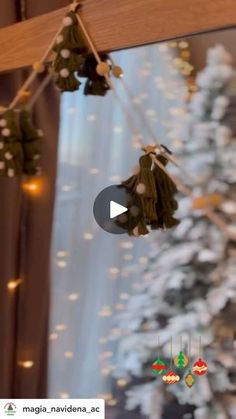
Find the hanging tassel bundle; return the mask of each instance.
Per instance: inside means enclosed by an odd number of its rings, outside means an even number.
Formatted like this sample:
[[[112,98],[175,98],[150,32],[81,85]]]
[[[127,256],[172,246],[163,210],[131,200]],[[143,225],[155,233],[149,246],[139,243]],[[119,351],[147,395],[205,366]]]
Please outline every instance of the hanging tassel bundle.
[[[153,171],[153,175],[154,175],[157,194],[158,198],[156,204],[156,209],[157,219],[151,222],[151,229],[168,229],[177,226],[180,221],[173,217],[174,212],[178,209],[178,204],[174,197],[177,192],[177,189],[175,184],[170,178],[159,166],[155,164]],[[168,160],[164,156],[160,155],[155,157],[163,166],[167,166]]]
[[[20,114],[20,127],[22,135],[22,144],[24,157],[23,168],[24,173],[28,175],[34,175],[40,173],[40,169],[39,164],[41,153],[41,143],[43,135],[42,131],[35,128],[32,122],[30,113],[24,109]]]
[[[84,62],[84,55],[87,51],[87,47],[78,27],[78,21],[76,15],[77,9],[69,12],[63,20],[64,27],[61,33],[57,38],[53,50],[57,54],[53,62],[53,72],[55,76],[55,82],[57,86],[62,92],[78,90],[81,82],[76,78],[75,73]]]
[[[13,110],[7,110],[1,115],[0,122],[0,126],[1,130],[0,137],[0,176],[13,177],[22,174],[23,164],[23,151],[21,141],[21,133],[19,128],[18,117],[17,113]]]
[[[84,89],[84,95],[92,95],[105,96],[105,95],[110,88],[104,76],[99,75],[97,71],[97,62],[93,55],[87,56],[84,62],[80,67],[77,73],[79,77],[86,77],[87,79]],[[107,61],[109,57],[107,55],[103,55],[102,54],[101,59],[103,62],[107,62]]]
[[[175,200],[174,195],[177,191],[177,189],[174,183],[164,171],[155,164],[153,162],[151,154],[155,154],[156,159],[165,166],[167,163],[167,159],[161,155],[156,155],[153,151],[154,146],[148,146],[144,149],[146,153],[139,160],[139,171],[121,184],[132,194],[138,194],[141,201],[141,207],[142,217],[139,217],[139,222],[136,227],[136,228],[131,231],[124,226],[129,235],[133,235],[137,236],[144,235],[149,233],[147,226],[151,226],[152,229],[160,228],[161,229],[171,228],[179,224],[179,221],[172,216],[174,212],[178,207],[177,201]]]

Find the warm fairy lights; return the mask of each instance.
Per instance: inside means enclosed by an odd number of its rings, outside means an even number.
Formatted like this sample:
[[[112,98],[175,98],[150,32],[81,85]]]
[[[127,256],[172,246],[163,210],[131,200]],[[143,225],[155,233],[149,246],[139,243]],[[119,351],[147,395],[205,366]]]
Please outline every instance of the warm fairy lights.
[[[71,301],[77,301],[79,298],[79,294],[77,293],[72,293],[68,295],[68,300]]]
[[[10,280],[7,285],[8,290],[12,291],[16,289],[23,281],[22,279],[18,279],[14,280]]]
[[[22,188],[26,194],[33,196],[37,196],[41,195],[43,190],[44,184],[42,177],[38,177],[38,178],[29,179],[24,181],[22,184]]]
[[[67,329],[67,326],[64,324],[59,324],[55,326],[55,329],[58,331],[63,331]]]
[[[90,241],[93,240],[94,236],[92,233],[86,232],[86,234],[85,232],[83,236],[84,240]]]
[[[70,359],[72,359],[74,355],[73,356],[73,352],[69,351],[68,351],[64,352],[64,354],[65,358]]]
[[[119,388],[120,386],[120,388],[124,387],[128,385],[128,380],[126,379],[121,378],[123,379],[118,379],[116,383]]]
[[[51,333],[49,336],[49,340],[52,341],[54,341],[58,339],[58,334],[56,333]]]
[[[56,263],[59,268],[66,268],[67,266],[67,262],[64,260],[58,260],[57,263]]]
[[[70,398],[70,395],[68,394],[69,393],[63,392],[59,394],[59,397],[62,399],[66,399]]]
[[[19,360],[18,365],[26,369],[29,369],[33,367],[34,366],[34,362],[32,360],[29,360],[25,361],[20,361]]]

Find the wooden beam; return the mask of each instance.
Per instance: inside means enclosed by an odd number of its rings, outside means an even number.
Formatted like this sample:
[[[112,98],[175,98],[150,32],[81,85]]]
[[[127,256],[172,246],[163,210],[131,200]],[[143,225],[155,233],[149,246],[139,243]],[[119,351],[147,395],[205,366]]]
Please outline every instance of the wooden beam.
[[[115,0],[85,0],[83,5],[82,16],[87,28],[99,51],[110,51],[147,44],[206,31],[233,26],[236,22],[236,7],[235,0]],[[67,9],[64,8],[0,30],[0,71],[5,71],[30,65],[40,58],[56,32]]]

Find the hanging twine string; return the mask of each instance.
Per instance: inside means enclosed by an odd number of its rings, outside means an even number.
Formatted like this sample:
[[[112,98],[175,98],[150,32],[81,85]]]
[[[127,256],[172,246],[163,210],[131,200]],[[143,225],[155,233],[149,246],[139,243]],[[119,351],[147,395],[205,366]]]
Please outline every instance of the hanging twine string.
[[[40,84],[39,86],[32,97],[31,98],[29,102],[26,107],[30,111],[40,96],[51,80],[52,76],[52,74],[48,74],[43,80]]]
[[[200,334],[199,339],[199,358],[203,357],[202,356],[202,339]]]
[[[189,361],[191,361],[191,353],[192,347],[191,349],[192,341],[191,343],[192,339],[190,334],[189,336]]]
[[[158,334],[158,346],[157,355],[159,359],[160,357],[160,337]]]
[[[182,339],[182,334],[180,337],[180,350],[182,353],[183,348]]]
[[[114,84],[110,78],[108,72],[104,76],[109,86],[113,92],[116,98],[120,104],[127,118],[128,123],[132,131],[136,134],[137,130],[135,126],[132,118],[130,114],[129,110],[116,91]],[[222,219],[209,208],[204,208],[204,212],[206,216],[226,234],[226,236],[234,240],[236,239],[236,234],[230,233],[227,225]],[[160,167],[170,178],[176,185],[181,192],[187,196],[194,198],[192,191],[188,188],[176,177],[172,177],[163,165],[156,159],[155,155],[150,154],[154,163]],[[76,16],[77,16],[78,23],[91,50],[98,64],[102,63],[94,43],[91,38],[86,28],[80,15],[77,12]],[[172,161],[190,180],[191,177],[184,169],[179,166],[179,164],[170,154],[163,150],[162,146],[157,143],[157,148],[159,148],[161,152],[167,159]],[[149,131],[156,143],[156,139],[149,126]],[[143,112],[142,114],[142,120],[143,118]],[[147,124],[147,121],[144,123]]]
[[[171,335],[170,342],[170,359],[171,357],[170,362],[170,369],[172,369],[173,363],[173,340]]]
[[[29,88],[37,77],[38,73],[36,70],[32,70],[32,71],[13,99],[9,106],[9,109],[13,109],[18,103],[20,99],[20,97],[19,92],[23,91]],[[51,52],[54,45],[58,36],[62,30],[64,26],[63,21],[59,28],[40,60],[37,62],[40,64],[44,64],[46,61],[48,57]]]

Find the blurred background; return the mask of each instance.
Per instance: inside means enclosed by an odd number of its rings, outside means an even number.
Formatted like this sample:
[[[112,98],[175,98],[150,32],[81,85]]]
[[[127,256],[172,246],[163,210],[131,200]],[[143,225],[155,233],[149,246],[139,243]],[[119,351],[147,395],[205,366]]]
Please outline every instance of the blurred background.
[[[110,90],[105,97],[86,97],[80,92],[62,95],[61,110],[57,186],[51,259],[51,294],[49,339],[50,349],[48,373],[48,396],[58,398],[105,398],[107,405],[107,418],[146,418],[223,419],[236,417],[236,330],[234,322],[236,311],[236,249],[235,245],[236,225],[236,142],[235,105],[236,83],[234,39],[235,28],[197,36],[190,38],[113,53],[112,59],[123,68],[125,84],[117,79],[116,88],[135,122],[135,130],[131,130],[118,101]],[[191,198],[178,193],[180,225],[172,231],[151,232],[148,236],[135,238],[107,234],[97,226],[92,213],[93,203],[98,193],[107,186],[119,183],[130,175],[139,158],[141,144],[153,143],[150,128],[159,142],[170,148],[192,179],[188,178],[172,165],[168,164],[168,169],[192,189]],[[172,356],[180,351],[180,337],[189,360],[189,369],[201,355],[208,366],[208,372],[202,377],[195,377],[195,382],[190,390],[183,379],[180,383],[169,386],[151,372],[151,366],[158,354],[170,366]],[[210,207],[221,221],[220,227],[207,218],[205,211]],[[173,342],[172,354],[170,350],[171,338]],[[199,349],[199,336],[202,343]]]

